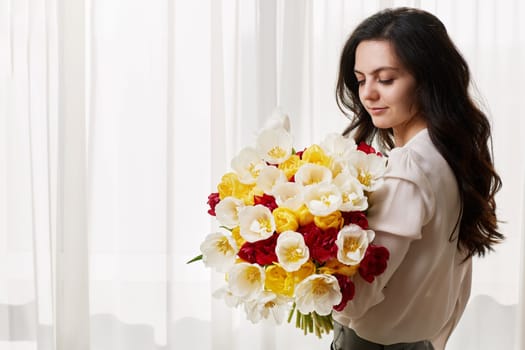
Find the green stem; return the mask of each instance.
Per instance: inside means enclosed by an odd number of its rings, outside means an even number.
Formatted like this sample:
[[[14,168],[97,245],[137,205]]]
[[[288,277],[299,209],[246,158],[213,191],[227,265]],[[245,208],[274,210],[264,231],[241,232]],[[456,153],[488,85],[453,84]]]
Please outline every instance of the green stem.
[[[333,320],[331,314],[327,315],[320,315],[314,311],[310,313],[306,314],[302,314],[297,308],[296,304],[294,303],[290,311],[288,319],[288,323],[290,323],[293,317],[294,313],[296,318],[295,323],[297,328],[301,329],[306,336],[310,333],[314,333],[318,338],[321,338],[323,334],[329,334],[333,329]]]
[[[323,329],[321,328],[322,322],[320,319],[319,315],[315,312],[312,312],[313,315],[313,319],[315,323],[315,333],[318,338],[321,338],[321,334],[323,333]]]
[[[312,313],[308,315],[307,314],[308,320],[308,330],[311,334],[314,330],[314,323],[312,315],[311,317]]]
[[[296,306],[295,302],[294,302],[290,311],[289,314],[287,322],[290,323],[293,317],[294,312],[296,308]]]

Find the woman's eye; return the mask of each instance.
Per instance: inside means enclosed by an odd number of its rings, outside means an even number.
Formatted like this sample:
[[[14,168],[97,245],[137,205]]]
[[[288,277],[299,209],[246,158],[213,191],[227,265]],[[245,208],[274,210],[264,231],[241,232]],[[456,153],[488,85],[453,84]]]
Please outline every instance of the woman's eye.
[[[357,80],[357,84],[360,86],[364,84],[365,82],[365,80],[363,79],[361,80]]]
[[[378,82],[384,85],[388,85],[392,84],[392,83],[394,79],[378,79]]]

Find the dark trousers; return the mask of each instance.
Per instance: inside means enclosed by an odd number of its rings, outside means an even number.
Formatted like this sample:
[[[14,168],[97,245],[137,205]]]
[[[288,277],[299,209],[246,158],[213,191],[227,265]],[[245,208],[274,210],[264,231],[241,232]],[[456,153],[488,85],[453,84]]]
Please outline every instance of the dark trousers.
[[[432,344],[428,341],[421,341],[413,343],[400,343],[388,345],[383,345],[371,342],[361,338],[351,328],[345,327],[334,321],[334,339],[331,345],[331,350],[433,350]]]

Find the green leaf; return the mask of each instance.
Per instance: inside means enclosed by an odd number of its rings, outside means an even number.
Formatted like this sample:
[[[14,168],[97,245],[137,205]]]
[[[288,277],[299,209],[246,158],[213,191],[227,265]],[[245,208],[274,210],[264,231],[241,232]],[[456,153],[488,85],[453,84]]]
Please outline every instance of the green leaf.
[[[203,259],[203,255],[201,255],[203,254],[199,255],[188,261],[186,264],[189,264]]]

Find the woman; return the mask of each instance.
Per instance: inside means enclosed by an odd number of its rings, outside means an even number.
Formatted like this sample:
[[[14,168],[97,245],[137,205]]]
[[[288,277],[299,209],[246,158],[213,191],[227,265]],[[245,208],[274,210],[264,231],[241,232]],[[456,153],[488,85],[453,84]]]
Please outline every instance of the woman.
[[[334,314],[335,323],[333,349],[357,350],[378,349],[444,349],[447,340],[462,315],[470,293],[472,255],[482,256],[504,237],[497,230],[494,196],[501,186],[501,181],[494,169],[488,144],[491,137],[489,120],[474,103],[468,92],[470,76],[467,64],[450,39],[443,24],[433,15],[418,9],[399,8],[381,11],[363,21],[350,36],[342,52],[337,89],[338,104],[343,113],[355,116],[345,134],[353,136],[357,141],[377,142],[390,153],[383,187],[370,197],[369,225],[376,233],[375,243],[388,247],[391,253],[387,270],[371,284],[356,279],[356,296],[343,311]]]

